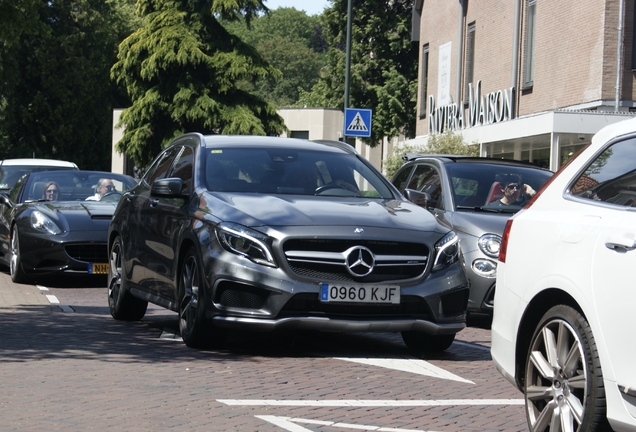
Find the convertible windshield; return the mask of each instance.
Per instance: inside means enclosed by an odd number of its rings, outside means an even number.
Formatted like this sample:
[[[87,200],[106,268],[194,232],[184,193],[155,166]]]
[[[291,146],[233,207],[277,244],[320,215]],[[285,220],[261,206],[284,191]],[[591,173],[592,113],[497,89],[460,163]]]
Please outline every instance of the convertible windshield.
[[[315,195],[382,198],[389,199],[393,198],[390,188],[380,176],[355,155],[297,149],[263,148],[243,148],[228,148],[208,150],[206,165],[206,183],[208,190],[223,192],[246,192],[280,194]]]
[[[21,195],[20,202],[41,200],[50,201],[66,201],[91,200],[98,201],[103,199],[118,200],[119,196],[134,186],[135,182],[132,177],[108,172],[72,170],[60,170],[58,171],[47,171],[31,173],[21,189]]]

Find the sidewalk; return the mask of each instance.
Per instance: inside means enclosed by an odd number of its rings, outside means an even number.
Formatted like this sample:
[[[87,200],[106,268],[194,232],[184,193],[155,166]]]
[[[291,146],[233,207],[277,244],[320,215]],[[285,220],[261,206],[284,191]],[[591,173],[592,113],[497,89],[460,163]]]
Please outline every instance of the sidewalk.
[[[55,311],[60,311],[58,305],[51,304],[44,292],[34,285],[17,284],[13,283],[9,274],[0,270],[0,309],[19,309],[31,306],[38,306],[38,308],[47,307]]]

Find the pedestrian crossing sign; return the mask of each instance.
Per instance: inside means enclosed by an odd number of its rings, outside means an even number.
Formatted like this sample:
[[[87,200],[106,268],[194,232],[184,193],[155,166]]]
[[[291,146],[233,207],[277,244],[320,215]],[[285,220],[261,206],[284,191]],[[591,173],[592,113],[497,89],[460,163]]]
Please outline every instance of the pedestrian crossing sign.
[[[368,109],[352,108],[345,108],[345,119],[344,136],[371,137],[371,120],[372,110]]]

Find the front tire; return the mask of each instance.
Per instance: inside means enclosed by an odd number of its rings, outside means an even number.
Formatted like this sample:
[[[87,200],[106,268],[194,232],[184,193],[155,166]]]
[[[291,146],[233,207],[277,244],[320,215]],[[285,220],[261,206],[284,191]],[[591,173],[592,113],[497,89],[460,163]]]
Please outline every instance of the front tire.
[[[148,302],[133,296],[128,292],[125,273],[123,270],[124,259],[123,248],[121,237],[116,237],[110,249],[110,253],[108,281],[108,302],[111,315],[114,319],[126,321],[137,321],[143,318],[147,310]]]
[[[205,320],[205,310],[203,281],[201,275],[201,267],[195,251],[192,246],[186,254],[180,269],[179,280],[180,306],[179,307],[179,324],[181,336],[184,342],[188,347],[195,348],[202,348],[205,344],[206,333],[208,326]]]
[[[568,306],[560,305],[552,308],[543,316],[536,329],[532,338],[526,361],[524,388],[526,412],[529,429],[534,432],[559,430],[565,432],[589,432],[610,430],[606,418],[606,401],[601,367],[595,340],[588,322],[579,312]]]
[[[11,231],[11,236],[10,245],[11,249],[10,266],[10,272],[11,278],[14,283],[20,283],[25,284],[30,282],[30,278],[24,271],[22,267],[20,252],[19,240],[19,236],[17,226],[14,226]]]
[[[451,346],[455,338],[455,334],[429,335],[421,332],[411,331],[405,331],[401,333],[403,340],[409,349],[415,354],[419,356],[429,353],[433,353],[445,351],[447,349]]]

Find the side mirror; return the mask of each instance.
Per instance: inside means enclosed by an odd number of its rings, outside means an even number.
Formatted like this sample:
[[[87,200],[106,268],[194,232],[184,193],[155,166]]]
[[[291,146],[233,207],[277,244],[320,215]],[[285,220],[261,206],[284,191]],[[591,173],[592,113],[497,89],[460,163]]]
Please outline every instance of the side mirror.
[[[0,193],[0,205],[6,205],[10,206],[10,201],[5,193]]]
[[[417,205],[426,209],[431,199],[430,195],[426,193],[406,188],[404,191],[404,194],[407,199]]]
[[[183,183],[182,179],[178,178],[164,178],[166,179],[161,179],[154,182],[151,187],[151,196],[157,197],[172,198],[182,198],[186,197],[182,193]]]

